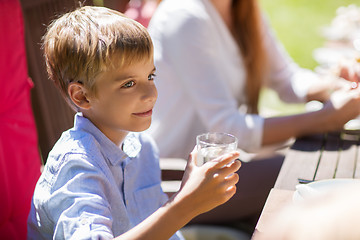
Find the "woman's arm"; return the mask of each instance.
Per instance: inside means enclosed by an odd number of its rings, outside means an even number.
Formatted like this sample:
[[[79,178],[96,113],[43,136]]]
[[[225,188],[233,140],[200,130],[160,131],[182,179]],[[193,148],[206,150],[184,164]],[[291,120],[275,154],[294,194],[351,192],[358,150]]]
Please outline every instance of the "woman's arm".
[[[292,137],[297,137],[309,134],[324,133],[324,132],[340,130],[346,122],[356,117],[360,114],[360,92],[357,88],[353,90],[343,90],[335,92],[331,100],[325,103],[323,108],[319,111],[311,112],[289,116],[269,118],[265,119],[264,123],[263,138],[263,145],[271,144],[287,140]]]
[[[127,232],[116,238],[116,240],[134,240],[151,239],[164,240],[168,239],[193,218],[200,214],[208,211],[224,203],[232,197],[236,191],[235,185],[238,181],[239,177],[235,172],[240,168],[240,161],[233,161],[240,156],[238,152],[234,152],[220,156],[217,160],[211,161],[199,167],[195,165],[196,154],[193,152],[190,157],[188,164],[185,171],[181,188],[178,193],[173,196],[169,201],[142,222]]]

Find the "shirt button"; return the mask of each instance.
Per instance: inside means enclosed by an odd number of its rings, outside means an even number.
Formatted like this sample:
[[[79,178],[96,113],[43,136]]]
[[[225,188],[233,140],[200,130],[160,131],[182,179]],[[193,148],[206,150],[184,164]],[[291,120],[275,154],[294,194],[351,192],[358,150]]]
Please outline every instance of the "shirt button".
[[[83,219],[80,220],[80,223],[83,225],[87,225],[88,223],[88,219],[83,218]]]
[[[126,201],[126,205],[129,205],[129,201],[127,199]]]

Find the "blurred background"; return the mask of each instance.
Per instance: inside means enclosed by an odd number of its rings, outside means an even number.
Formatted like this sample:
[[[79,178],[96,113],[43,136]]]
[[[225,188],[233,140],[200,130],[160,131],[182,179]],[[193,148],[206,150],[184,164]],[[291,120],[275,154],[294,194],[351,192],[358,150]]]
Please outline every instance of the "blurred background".
[[[313,52],[315,49],[323,46],[327,40],[322,34],[322,29],[329,26],[336,15],[337,9],[341,6],[348,6],[354,4],[360,7],[360,0],[259,0],[263,9],[269,18],[276,35],[284,45],[291,57],[302,67],[313,69],[319,64],[313,59]],[[269,115],[283,115],[300,112],[305,110],[304,104],[286,104],[280,101],[276,94],[270,90],[265,89],[262,93],[260,103],[260,112]]]
[[[45,31],[46,26],[54,16],[78,5],[79,1],[69,0],[21,0],[24,16],[26,46],[29,74],[35,85],[31,92],[32,96],[32,106],[35,117],[39,139],[39,147],[43,164],[50,150],[62,133],[73,125],[73,117],[74,113],[66,104],[53,84],[48,78],[45,68],[42,53],[40,49],[41,43],[41,38]],[[302,67],[314,69],[320,64],[313,59],[313,51],[324,46],[328,40],[322,33],[323,29],[331,24],[340,6],[348,7],[352,3],[360,8],[360,0],[258,0],[268,17],[276,35],[284,45],[290,56]],[[105,6],[116,9],[126,11],[127,15],[146,25],[159,0],[131,0],[127,6],[127,0],[82,0],[81,5],[92,5]],[[274,115],[283,115],[301,112],[305,110],[305,104],[286,104],[280,101],[277,95],[271,91],[266,89],[262,91],[260,102],[260,113],[265,116]],[[351,31],[360,33],[360,10],[352,15],[352,19],[357,21]],[[342,27],[336,34],[342,31]]]

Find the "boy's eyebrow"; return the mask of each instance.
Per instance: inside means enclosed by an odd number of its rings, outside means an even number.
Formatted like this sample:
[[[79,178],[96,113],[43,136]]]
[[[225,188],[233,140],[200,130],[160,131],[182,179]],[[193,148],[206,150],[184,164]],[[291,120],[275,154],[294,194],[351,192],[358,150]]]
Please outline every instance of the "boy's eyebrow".
[[[121,76],[116,78],[115,81],[124,81],[130,79],[136,78],[136,75],[131,75],[127,76]],[[156,71],[156,67],[154,67],[151,71],[151,73]]]
[[[131,76],[124,76],[118,77],[114,80],[118,82],[125,81],[126,80],[135,78],[135,76],[133,75],[129,75]]]

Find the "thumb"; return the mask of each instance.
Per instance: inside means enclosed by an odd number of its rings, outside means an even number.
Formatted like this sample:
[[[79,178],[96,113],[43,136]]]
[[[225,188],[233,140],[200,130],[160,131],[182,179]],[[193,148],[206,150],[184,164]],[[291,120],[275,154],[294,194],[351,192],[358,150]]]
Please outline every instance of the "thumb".
[[[188,181],[190,173],[192,172],[192,168],[193,170],[195,166],[196,168],[196,163],[197,149],[196,144],[194,148],[192,151],[189,155],[187,163],[182,180],[180,188],[181,190],[187,181]]]
[[[197,166],[197,147],[195,144],[195,146],[189,155],[188,162],[187,164],[193,166]]]

